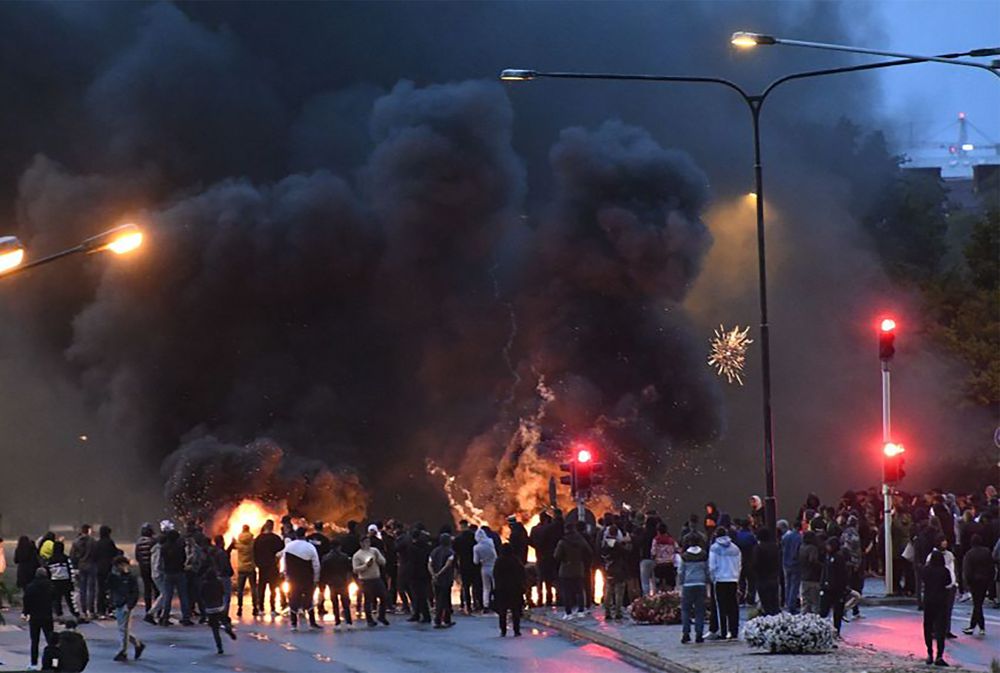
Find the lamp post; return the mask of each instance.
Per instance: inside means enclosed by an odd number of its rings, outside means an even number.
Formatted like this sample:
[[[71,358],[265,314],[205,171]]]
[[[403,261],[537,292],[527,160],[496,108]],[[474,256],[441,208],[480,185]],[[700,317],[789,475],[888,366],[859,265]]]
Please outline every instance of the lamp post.
[[[500,79],[507,82],[528,81],[539,79],[569,79],[710,84],[725,87],[737,93],[746,104],[751,117],[753,138],[759,294],[761,363],[762,369],[762,411],[764,431],[765,505],[766,526],[772,531],[776,530],[776,506],[771,391],[771,380],[768,313],[766,286],[766,273],[764,199],[760,136],[760,116],[763,103],[776,88],[788,82],[810,78],[913,64],[942,59],[947,63],[952,54],[931,57],[911,56],[898,60],[793,73],[775,79],[758,94],[752,94],[730,80],[714,77],[606,73],[550,72],[525,69],[505,69],[500,74]]]
[[[109,251],[119,255],[133,251],[143,243],[143,233],[135,224],[123,224],[85,240],[76,246],[24,264],[25,250],[19,241],[13,236],[0,237],[0,278],[4,278],[57,260],[78,253],[92,254],[104,251]]]
[[[986,70],[1000,78],[1000,68],[995,60],[991,65],[974,61],[958,60],[964,57],[984,57],[1000,55],[1000,47],[973,49],[969,51],[931,56],[924,56],[898,52],[845,45],[781,38],[752,32],[740,31],[732,35],[731,42],[734,46],[745,49],[758,46],[781,45],[871,55],[885,56],[971,67]]]

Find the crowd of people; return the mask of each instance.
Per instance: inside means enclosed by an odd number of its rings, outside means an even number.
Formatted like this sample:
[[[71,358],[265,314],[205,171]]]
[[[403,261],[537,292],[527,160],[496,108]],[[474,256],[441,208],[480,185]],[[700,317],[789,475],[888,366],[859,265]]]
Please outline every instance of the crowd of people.
[[[707,502],[704,514],[688,516],[676,537],[655,510],[608,512],[597,518],[546,510],[530,531],[512,515],[501,532],[464,520],[431,533],[421,522],[407,526],[398,521],[348,522],[345,531],[287,516],[253,531],[248,524],[229,542],[221,534],[210,538],[198,521],[186,521],[181,532],[171,520],[143,525],[135,545],[135,568],[115,543],[109,526],[100,527],[96,539],[86,524],[69,546],[50,532],[37,541],[21,536],[14,555],[24,614],[30,625],[32,667],[38,664],[40,639],[47,640],[42,663],[63,660],[70,669],[86,656],[86,645],[74,626],[95,619],[116,619],[121,639],[116,661],[141,657],[146,646],[130,631],[131,614],[142,599],[146,623],[171,627],[176,597],[181,625],[208,624],[218,653],[224,652],[222,634],[237,639],[229,616],[234,593],[238,618],[248,609],[255,618],[287,614],[291,628],[322,629],[324,615],[331,611],[335,629],[354,627],[352,612],[372,627],[390,625],[387,614],[406,614],[408,622],[431,623],[442,629],[454,626],[452,591],[457,583],[459,610],[467,614],[496,612],[500,634],[520,636],[523,606],[557,607],[566,619],[577,619],[595,606],[597,572],[603,577],[603,618],[620,621],[633,600],[665,591],[679,591],[683,642],[739,638],[741,604],[761,614],[812,612],[831,619],[839,636],[843,622],[862,618],[859,607],[865,577],[882,572],[882,498],[872,490],[846,493],[836,505],[824,505],[811,494],[793,519],[778,520],[775,532],[766,527],[763,500],[752,495],[746,515],[736,518]],[[945,641],[952,637],[951,613],[955,600],[972,600],[972,619],[964,634],[985,633],[984,601],[997,601],[1000,536],[997,491],[989,486],[982,495],[954,496],[939,491],[894,497],[891,523],[896,592],[915,595],[922,610],[929,662],[943,664]],[[72,616],[58,635],[53,623],[65,610]]]

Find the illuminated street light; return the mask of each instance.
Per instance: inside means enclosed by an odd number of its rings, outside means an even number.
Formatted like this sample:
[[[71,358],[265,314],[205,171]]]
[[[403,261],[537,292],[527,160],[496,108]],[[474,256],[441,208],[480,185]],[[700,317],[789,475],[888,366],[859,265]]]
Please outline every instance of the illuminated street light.
[[[22,262],[24,258],[24,248],[18,239],[13,236],[0,237],[0,274],[7,272],[19,266]]]
[[[78,253],[91,254],[109,250],[119,256],[135,250],[143,244],[143,232],[135,225],[130,223],[118,226],[86,240],[76,246],[48,256],[23,264],[24,249],[15,237],[0,237],[0,276],[10,276],[57,260]]]
[[[775,44],[776,41],[774,37],[750,32],[741,31],[733,33],[731,40],[732,45],[742,48],[750,48],[759,45],[766,45]]]
[[[782,38],[745,31],[739,31],[732,34],[731,44],[742,49],[748,49],[760,45],[781,45],[871,55],[910,59],[971,67],[987,70],[1000,78],[1000,72],[996,65],[956,59],[963,57],[983,57],[1000,55],[1000,47],[973,49],[968,51],[934,56],[915,55],[906,53],[836,44],[806,41]]]
[[[92,253],[109,250],[117,254],[123,254],[136,249],[142,244],[143,234],[136,225],[129,223],[119,226],[84,241],[81,246],[85,252]]]

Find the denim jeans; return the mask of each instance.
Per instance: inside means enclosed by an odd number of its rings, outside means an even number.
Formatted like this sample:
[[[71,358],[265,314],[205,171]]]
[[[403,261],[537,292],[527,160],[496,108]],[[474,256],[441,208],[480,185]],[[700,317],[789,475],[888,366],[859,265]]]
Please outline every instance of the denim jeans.
[[[642,559],[640,562],[640,585],[643,596],[649,595],[653,592],[654,586],[654,579],[655,561],[651,559]]]
[[[97,583],[97,570],[95,567],[81,568],[78,575],[80,587],[80,610],[85,613],[92,614],[96,613]]]
[[[114,612],[121,641],[120,653],[125,653],[130,642],[136,649],[142,644],[130,631],[131,613],[131,609],[126,606],[114,607]]]
[[[191,610],[189,599],[187,580],[184,572],[177,572],[175,573],[165,573],[163,577],[164,589],[162,611],[163,609],[162,620],[167,621],[169,618],[173,599],[175,592],[179,595],[182,619],[189,620],[191,616]]]
[[[706,589],[705,584],[695,586],[683,586],[682,590],[681,611],[682,627],[684,636],[689,636],[691,629],[691,620],[692,612],[694,613],[695,631],[696,637],[700,638],[703,636],[704,628]]]
[[[794,568],[784,567],[786,609],[792,614],[798,614],[799,610],[799,602],[801,579],[801,571],[798,567]]]

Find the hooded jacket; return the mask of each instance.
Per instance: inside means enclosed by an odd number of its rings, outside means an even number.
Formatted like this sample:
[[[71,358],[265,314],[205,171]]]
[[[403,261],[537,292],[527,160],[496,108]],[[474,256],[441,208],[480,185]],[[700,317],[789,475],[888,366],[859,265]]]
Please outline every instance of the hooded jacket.
[[[965,584],[971,587],[987,587],[993,579],[993,560],[989,549],[982,545],[975,545],[965,553],[962,563],[962,571]]]
[[[110,573],[108,584],[109,599],[112,607],[117,608],[125,607],[129,609],[134,608],[138,601],[139,593],[138,581],[135,576],[130,570],[115,566]]]
[[[612,537],[609,533],[607,528],[602,538],[600,553],[604,568],[608,579],[615,581],[625,581],[627,578],[628,546],[620,532]]]
[[[559,563],[558,578],[581,578],[585,576],[586,571],[589,567],[591,548],[581,534],[576,530],[565,534],[556,546],[554,553],[554,558]]]
[[[254,554],[254,535],[249,531],[244,531],[239,534],[233,543],[233,546],[237,553],[237,572],[242,573],[251,573],[255,571]]]
[[[709,576],[715,582],[738,582],[741,569],[742,554],[738,547],[734,544],[728,535],[722,535],[717,538],[710,548],[709,555]]]
[[[682,586],[705,586],[708,581],[708,555],[699,541],[689,546],[682,552],[680,566],[678,570],[678,583]]]
[[[487,533],[480,527],[475,534],[476,543],[473,548],[473,562],[486,570],[492,570],[497,560],[497,553],[493,541]]]
[[[653,540],[651,546],[651,557],[656,564],[674,564],[677,553],[677,542],[668,534],[658,534]]]

